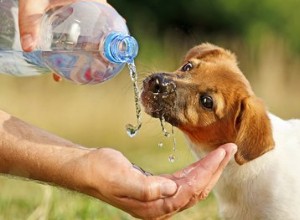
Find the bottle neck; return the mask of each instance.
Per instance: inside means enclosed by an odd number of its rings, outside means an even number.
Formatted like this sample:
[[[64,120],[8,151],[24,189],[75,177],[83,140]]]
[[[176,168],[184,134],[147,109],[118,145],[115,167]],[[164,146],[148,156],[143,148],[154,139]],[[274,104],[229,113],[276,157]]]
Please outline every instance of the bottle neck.
[[[117,33],[111,33],[107,36],[106,37],[104,41],[104,54],[107,59],[111,62],[116,63],[133,63],[134,59],[137,55],[138,51],[138,44],[136,40],[131,36],[115,32]]]

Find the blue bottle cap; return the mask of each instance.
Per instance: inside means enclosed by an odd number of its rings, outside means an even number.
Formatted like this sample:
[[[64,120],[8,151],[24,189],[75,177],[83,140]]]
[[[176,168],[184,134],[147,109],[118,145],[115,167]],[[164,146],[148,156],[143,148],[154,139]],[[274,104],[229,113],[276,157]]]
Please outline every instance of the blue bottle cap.
[[[136,40],[132,36],[126,35],[122,33],[114,32],[115,33],[111,33],[105,38],[104,47],[104,55],[110,62],[117,63],[133,63],[135,57],[137,56],[138,52],[138,44]]]

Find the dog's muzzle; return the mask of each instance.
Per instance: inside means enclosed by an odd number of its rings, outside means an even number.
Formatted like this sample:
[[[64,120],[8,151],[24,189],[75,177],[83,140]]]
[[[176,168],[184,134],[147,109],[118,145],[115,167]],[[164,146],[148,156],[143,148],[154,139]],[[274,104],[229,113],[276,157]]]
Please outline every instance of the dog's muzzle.
[[[163,73],[158,73],[150,76],[146,78],[143,82],[143,90],[141,96],[142,104],[144,105],[146,113],[150,114],[153,117],[160,118],[164,118],[166,121],[171,122],[174,114],[174,109],[176,101],[176,83],[172,79],[171,74]]]
[[[175,92],[176,86],[174,82],[169,78],[167,74],[161,73],[157,73],[159,74],[154,74],[146,78],[143,83],[144,90],[148,91],[153,93],[153,94],[158,96],[163,95],[167,96]]]

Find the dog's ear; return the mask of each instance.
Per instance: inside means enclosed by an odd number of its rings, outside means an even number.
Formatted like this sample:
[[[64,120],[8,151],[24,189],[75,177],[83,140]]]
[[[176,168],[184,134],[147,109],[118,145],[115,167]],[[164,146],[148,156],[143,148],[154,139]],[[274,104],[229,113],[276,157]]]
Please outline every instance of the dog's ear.
[[[197,58],[197,59],[206,60],[220,59],[221,58],[232,61],[237,64],[237,60],[235,54],[234,54],[228,50],[225,50],[225,49],[209,43],[203,43],[189,50],[185,58],[183,64],[192,58],[198,57]]]
[[[267,112],[264,105],[261,100],[255,97],[250,97],[243,99],[239,105],[238,110],[235,117],[235,127],[237,132],[236,143],[238,147],[238,150],[235,156],[236,162],[241,165],[258,157],[265,153],[274,148],[274,143],[270,121],[267,115]]]

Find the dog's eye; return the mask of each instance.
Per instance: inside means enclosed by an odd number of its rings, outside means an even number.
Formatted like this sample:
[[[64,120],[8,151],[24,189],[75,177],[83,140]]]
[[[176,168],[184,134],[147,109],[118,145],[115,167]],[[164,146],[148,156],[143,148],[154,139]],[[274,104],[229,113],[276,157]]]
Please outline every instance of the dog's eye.
[[[212,109],[214,104],[213,101],[212,97],[207,95],[201,95],[200,98],[200,102],[202,106],[208,109]]]
[[[186,63],[181,69],[181,71],[185,72],[189,71],[193,68],[193,64],[190,62]]]

